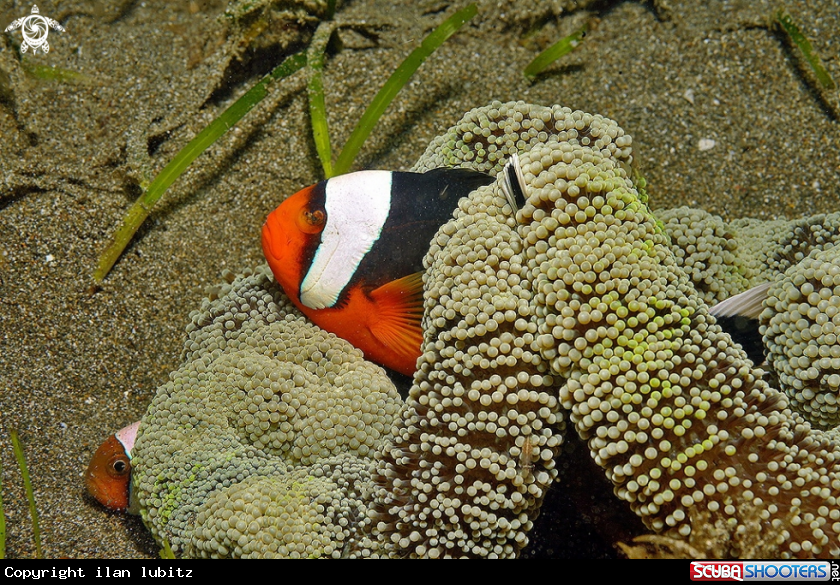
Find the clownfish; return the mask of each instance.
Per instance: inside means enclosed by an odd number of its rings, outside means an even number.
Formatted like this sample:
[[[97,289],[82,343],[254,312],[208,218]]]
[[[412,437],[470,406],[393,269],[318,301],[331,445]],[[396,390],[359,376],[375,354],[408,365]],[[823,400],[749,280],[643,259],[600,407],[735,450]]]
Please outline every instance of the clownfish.
[[[466,169],[441,168],[422,173],[379,171],[362,171],[330,179],[297,192],[271,213],[262,228],[262,243],[265,256],[279,284],[297,307],[317,325],[349,341],[364,352],[367,358],[406,375],[413,374],[422,341],[422,260],[438,228],[450,219],[459,199],[479,187],[495,181],[489,175]],[[96,451],[84,476],[89,494],[105,507],[137,514],[140,508],[131,490],[131,455],[139,430],[139,420],[110,436]],[[502,191],[514,212],[525,199],[525,185],[518,159],[514,153],[504,169]]]
[[[118,431],[107,439],[96,451],[88,467],[85,477],[88,493],[106,508],[134,513],[138,513],[137,504],[131,496],[131,453],[136,440],[140,422],[138,421]]]
[[[459,199],[479,187],[495,181],[490,175],[467,169],[439,168],[423,173],[368,170],[335,177],[306,188],[289,197],[269,215],[262,229],[263,251],[276,280],[299,310],[318,326],[346,340],[364,352],[366,358],[405,375],[412,375],[421,352],[423,300],[422,261],[437,230],[451,218]]]

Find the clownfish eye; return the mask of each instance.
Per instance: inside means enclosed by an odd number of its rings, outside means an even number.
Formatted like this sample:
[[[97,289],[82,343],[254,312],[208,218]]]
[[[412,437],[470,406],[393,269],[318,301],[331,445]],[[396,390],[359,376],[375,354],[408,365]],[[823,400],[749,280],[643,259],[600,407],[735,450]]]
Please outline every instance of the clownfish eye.
[[[297,222],[299,229],[305,233],[314,234],[321,232],[326,221],[326,212],[322,209],[313,209],[315,210],[302,209]]]
[[[128,474],[130,471],[130,462],[123,457],[118,457],[111,462],[110,473],[113,477],[119,477]]]

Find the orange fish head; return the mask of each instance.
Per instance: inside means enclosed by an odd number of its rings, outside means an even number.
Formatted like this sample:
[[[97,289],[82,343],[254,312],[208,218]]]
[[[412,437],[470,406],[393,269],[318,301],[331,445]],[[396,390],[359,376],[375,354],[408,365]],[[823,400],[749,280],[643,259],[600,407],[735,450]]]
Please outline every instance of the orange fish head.
[[[287,198],[267,218],[262,230],[262,244],[265,257],[277,281],[292,300],[299,306],[299,288],[304,276],[304,257],[313,253],[319,242],[319,236],[326,222],[326,212],[323,206],[323,201],[319,204],[314,201],[315,185],[306,188]]]
[[[131,467],[130,460],[122,444],[112,435],[98,448],[90,463],[85,477],[88,493],[107,508],[117,510],[126,510],[129,505],[129,490]]]
[[[85,474],[85,479],[88,493],[104,506],[114,510],[131,511],[130,485],[131,477],[131,453],[140,423],[136,422],[122,429],[107,439],[96,451]]]

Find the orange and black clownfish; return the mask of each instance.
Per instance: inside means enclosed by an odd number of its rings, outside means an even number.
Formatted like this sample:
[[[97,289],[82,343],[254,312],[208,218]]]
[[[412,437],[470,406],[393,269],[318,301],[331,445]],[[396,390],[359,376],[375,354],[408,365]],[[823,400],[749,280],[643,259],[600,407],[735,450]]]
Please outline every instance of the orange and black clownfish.
[[[304,189],[289,197],[268,216],[262,231],[262,243],[265,256],[277,281],[292,301],[312,322],[346,340],[364,352],[366,358],[405,375],[413,375],[422,342],[421,320],[423,309],[422,260],[438,228],[451,218],[459,199],[479,187],[493,182],[493,177],[468,169],[439,168],[423,173],[398,172],[375,170],[357,172],[332,178]]]
[[[96,451],[88,467],[85,477],[88,493],[104,506],[110,509],[138,513],[136,502],[132,501],[131,492],[131,452],[135,443],[140,422],[138,421],[118,431],[107,439]]]

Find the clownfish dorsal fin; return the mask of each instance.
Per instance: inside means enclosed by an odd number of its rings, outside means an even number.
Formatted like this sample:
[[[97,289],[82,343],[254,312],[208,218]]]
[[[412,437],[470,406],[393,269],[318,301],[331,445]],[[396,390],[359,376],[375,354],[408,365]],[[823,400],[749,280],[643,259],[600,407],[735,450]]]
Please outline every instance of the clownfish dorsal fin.
[[[375,302],[378,309],[377,315],[370,327],[372,334],[383,343],[401,353],[416,354],[422,342],[422,334],[421,322],[423,311],[423,272],[417,272],[382,285],[370,293],[370,298]]]

